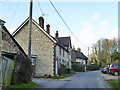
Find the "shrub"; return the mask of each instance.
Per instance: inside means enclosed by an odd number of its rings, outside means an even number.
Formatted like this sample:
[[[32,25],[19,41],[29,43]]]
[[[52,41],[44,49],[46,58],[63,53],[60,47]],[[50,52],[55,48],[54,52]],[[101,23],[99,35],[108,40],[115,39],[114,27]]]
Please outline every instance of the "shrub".
[[[71,69],[69,68],[67,68],[66,71],[67,74],[71,73]]]
[[[71,72],[71,69],[66,67],[65,65],[61,65],[59,69],[58,67],[58,74],[60,75],[64,74],[67,74]]]
[[[94,70],[98,70],[99,68],[99,66],[97,65],[88,65],[87,64],[86,69],[91,71]]]
[[[85,71],[85,65],[82,65],[74,63],[72,65],[72,69],[77,72]]]
[[[14,73],[13,72],[12,84],[16,84],[27,83],[31,81],[32,71],[33,73],[32,65],[30,59],[27,57],[23,56],[23,54],[20,54],[16,56],[16,60],[15,61],[16,63]]]

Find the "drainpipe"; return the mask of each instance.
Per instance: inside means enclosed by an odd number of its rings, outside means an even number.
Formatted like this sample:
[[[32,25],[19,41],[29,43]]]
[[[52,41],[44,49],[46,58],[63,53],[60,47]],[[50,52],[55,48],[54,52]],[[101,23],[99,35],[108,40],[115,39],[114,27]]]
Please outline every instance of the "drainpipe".
[[[56,44],[54,42],[54,77],[55,75],[56,71],[55,73],[56,69]]]

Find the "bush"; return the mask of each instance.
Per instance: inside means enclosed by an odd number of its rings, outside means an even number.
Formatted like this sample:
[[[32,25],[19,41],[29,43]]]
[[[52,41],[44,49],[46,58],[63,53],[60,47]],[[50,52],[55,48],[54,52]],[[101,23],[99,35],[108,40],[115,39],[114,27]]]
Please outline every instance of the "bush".
[[[59,69],[58,67],[58,74],[60,75],[64,74],[67,74],[71,72],[71,69],[66,67],[65,65],[61,65]]]
[[[87,64],[86,69],[91,71],[95,70],[99,70],[99,66],[97,65],[88,65]]]
[[[14,73],[13,72],[12,84],[16,84],[27,83],[31,81],[32,71],[33,73],[32,65],[30,59],[27,57],[23,56],[23,54],[20,54],[16,56],[16,60],[15,61],[16,63]]]
[[[85,65],[82,65],[74,63],[72,65],[72,69],[77,72],[85,71]]]

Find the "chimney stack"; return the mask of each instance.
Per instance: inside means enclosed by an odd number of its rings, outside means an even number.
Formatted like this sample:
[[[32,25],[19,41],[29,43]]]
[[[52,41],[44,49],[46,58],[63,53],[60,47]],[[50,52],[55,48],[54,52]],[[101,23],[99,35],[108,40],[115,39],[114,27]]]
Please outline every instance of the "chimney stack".
[[[58,31],[56,31],[55,38],[58,38],[59,34],[58,35]]]
[[[77,48],[77,51],[81,52],[81,49],[79,48]]]
[[[48,23],[46,26],[46,31],[49,35],[50,33],[50,25]]]
[[[72,50],[75,50],[75,48],[73,44]]]
[[[43,17],[39,17],[39,25],[40,25],[43,30],[44,28],[44,18]]]

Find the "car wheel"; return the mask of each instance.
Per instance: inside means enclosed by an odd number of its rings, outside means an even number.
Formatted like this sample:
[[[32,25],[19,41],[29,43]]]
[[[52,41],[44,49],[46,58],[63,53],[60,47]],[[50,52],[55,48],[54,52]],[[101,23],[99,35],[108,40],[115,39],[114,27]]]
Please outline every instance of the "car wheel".
[[[118,72],[114,72],[114,75],[117,76],[118,76]]]

